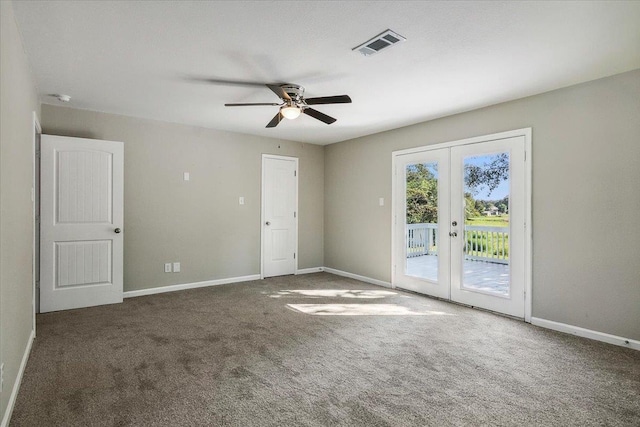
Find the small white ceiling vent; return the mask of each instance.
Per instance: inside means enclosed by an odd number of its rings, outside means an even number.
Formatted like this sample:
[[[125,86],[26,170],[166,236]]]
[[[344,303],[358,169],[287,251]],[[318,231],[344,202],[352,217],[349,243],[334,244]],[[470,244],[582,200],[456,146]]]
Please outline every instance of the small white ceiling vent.
[[[357,51],[356,50],[366,56],[369,56],[374,54],[393,45],[406,40],[406,38],[391,30],[387,30],[351,50]]]

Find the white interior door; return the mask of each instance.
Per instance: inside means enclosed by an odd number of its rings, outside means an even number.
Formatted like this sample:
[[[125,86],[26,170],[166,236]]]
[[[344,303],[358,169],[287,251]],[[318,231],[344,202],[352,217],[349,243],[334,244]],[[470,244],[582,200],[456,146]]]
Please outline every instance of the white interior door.
[[[41,136],[41,215],[40,238],[40,312],[46,312],[122,302],[123,290],[123,143],[46,135]]]
[[[426,148],[422,151],[394,155],[394,236],[393,285],[402,288],[518,317],[525,317],[525,288],[526,238],[525,234],[526,204],[525,136],[518,136],[457,145],[453,144],[440,148]]]
[[[295,274],[297,267],[297,182],[298,158],[267,155],[263,155],[262,210],[262,277],[268,277]]]

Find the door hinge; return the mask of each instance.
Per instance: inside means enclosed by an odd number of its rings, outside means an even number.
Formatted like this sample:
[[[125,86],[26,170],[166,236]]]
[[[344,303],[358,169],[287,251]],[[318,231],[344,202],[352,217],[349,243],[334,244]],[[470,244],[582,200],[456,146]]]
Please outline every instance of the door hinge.
[[[294,260],[296,257],[296,253],[294,253],[293,256]]]
[[[297,217],[296,214],[295,210],[293,214],[295,215],[293,215],[295,219]]]
[[[525,150],[524,155],[524,159],[526,162],[527,157],[527,153]]]
[[[294,171],[294,177],[298,176],[297,175],[297,171],[295,169]]]
[[[39,289],[40,287],[40,281],[36,281],[36,288]]]
[[[41,156],[41,151],[37,150],[39,151],[35,151],[37,152],[35,153],[37,158],[40,158]]]

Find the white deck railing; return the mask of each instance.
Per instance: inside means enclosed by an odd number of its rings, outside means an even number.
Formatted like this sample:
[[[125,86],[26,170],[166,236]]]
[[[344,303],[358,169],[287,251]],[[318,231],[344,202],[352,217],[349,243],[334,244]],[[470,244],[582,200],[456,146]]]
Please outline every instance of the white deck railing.
[[[475,226],[465,226],[464,235],[464,243],[465,259],[472,260],[478,260],[504,264],[508,264],[509,260],[509,227]],[[407,241],[407,258],[428,255],[437,255],[438,225],[434,223],[407,224],[406,243]]]
[[[420,223],[418,224],[407,224],[407,258],[415,257],[425,255],[437,255],[437,231],[438,225],[434,223]]]
[[[475,226],[465,226],[464,236],[465,242],[465,259],[488,261],[496,263],[509,264],[509,227]]]

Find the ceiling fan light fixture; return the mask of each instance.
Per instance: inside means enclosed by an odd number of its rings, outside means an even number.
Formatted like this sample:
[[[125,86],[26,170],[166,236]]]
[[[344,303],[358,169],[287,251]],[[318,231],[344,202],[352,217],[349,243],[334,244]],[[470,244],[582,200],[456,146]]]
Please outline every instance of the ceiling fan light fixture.
[[[347,95],[342,95],[304,98],[304,87],[292,84],[272,84],[266,83],[265,85],[280,98],[281,103],[228,103],[224,105],[228,107],[245,106],[280,106],[278,112],[266,126],[266,128],[275,128],[281,122],[283,118],[290,120],[296,119],[303,113],[308,116],[329,125],[335,122],[336,119],[310,107],[312,105],[337,104],[343,104],[352,102],[351,98]]]
[[[295,119],[299,117],[301,113],[301,109],[299,107],[295,106],[284,106],[286,107],[282,107],[280,111],[282,115],[286,118],[291,120]]]

